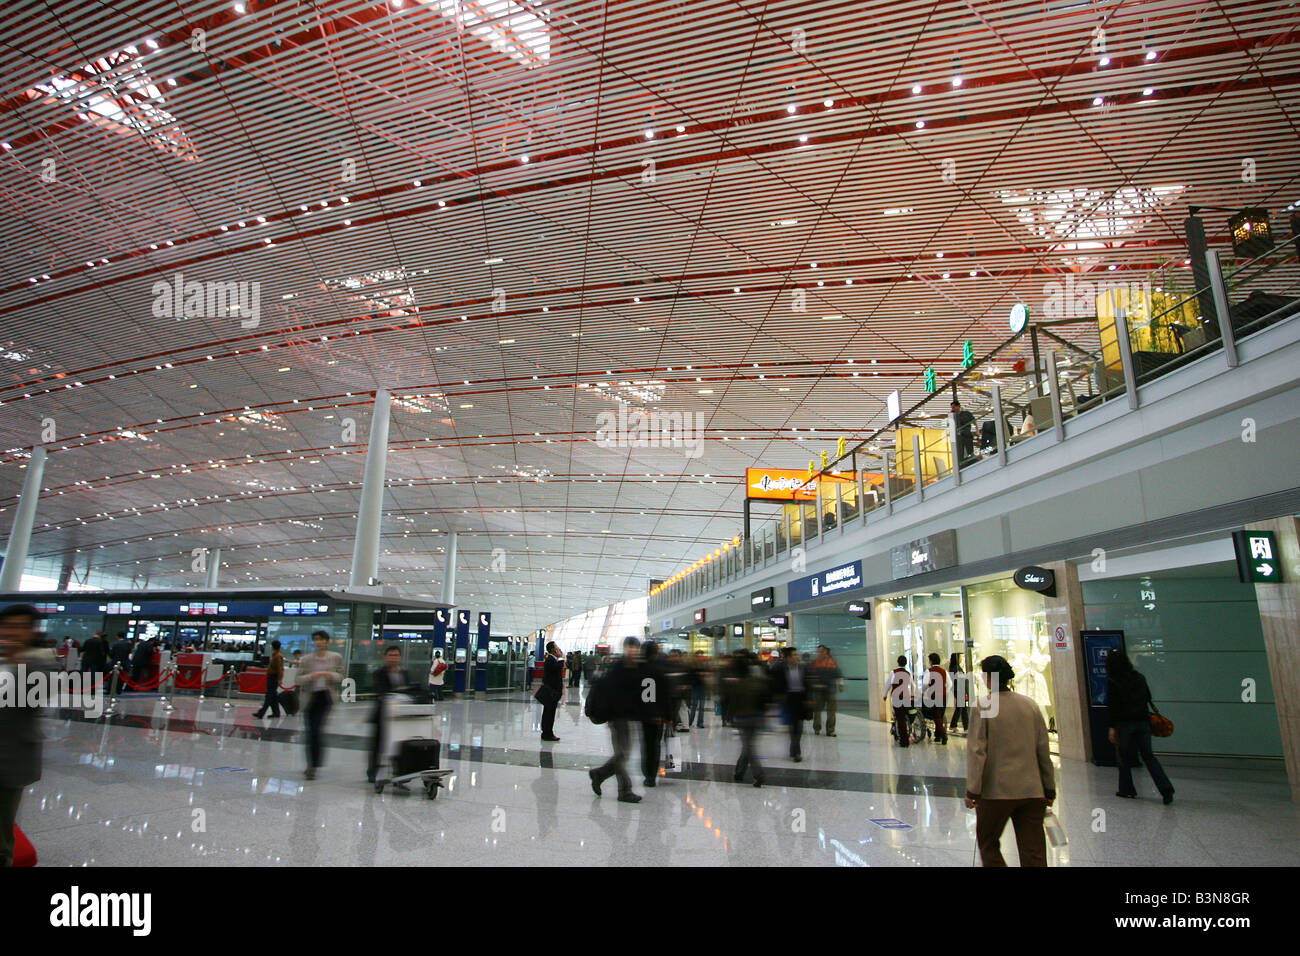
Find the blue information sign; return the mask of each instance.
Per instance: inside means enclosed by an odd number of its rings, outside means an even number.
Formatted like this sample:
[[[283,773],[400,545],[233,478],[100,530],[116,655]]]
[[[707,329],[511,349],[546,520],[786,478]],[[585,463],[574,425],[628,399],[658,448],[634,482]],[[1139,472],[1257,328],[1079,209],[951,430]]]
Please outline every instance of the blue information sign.
[[[861,561],[854,561],[809,576],[793,580],[787,585],[788,602],[792,604],[820,597],[858,589],[863,585]]]

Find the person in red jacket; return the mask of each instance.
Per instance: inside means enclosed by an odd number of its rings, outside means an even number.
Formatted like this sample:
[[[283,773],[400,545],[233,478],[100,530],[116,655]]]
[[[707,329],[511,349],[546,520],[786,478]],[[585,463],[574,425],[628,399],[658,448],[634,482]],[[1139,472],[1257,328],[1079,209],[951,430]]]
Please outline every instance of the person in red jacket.
[[[940,665],[940,655],[932,652],[928,656],[930,666],[927,671],[922,693],[923,715],[935,722],[935,738],[937,743],[947,745],[947,729],[945,721],[948,683],[946,670]]]

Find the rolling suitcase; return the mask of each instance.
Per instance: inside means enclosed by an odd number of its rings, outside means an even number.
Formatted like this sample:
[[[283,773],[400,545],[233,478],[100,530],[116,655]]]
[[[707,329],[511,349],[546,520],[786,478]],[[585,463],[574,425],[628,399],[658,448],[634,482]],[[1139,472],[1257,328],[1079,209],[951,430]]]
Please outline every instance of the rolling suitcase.
[[[280,706],[285,713],[290,716],[295,716],[299,710],[299,697],[297,689],[288,689],[279,693],[278,698]]]
[[[393,771],[395,778],[424,771],[439,769],[440,740],[424,738],[413,738],[401,741],[393,758]]]
[[[401,791],[406,791],[408,784],[418,781],[422,786],[428,799],[436,799],[439,788],[446,785],[445,779],[453,774],[451,770],[439,769],[440,741],[435,738],[413,737],[398,741],[391,759],[392,770],[391,776],[378,778],[374,782],[376,793],[382,794],[386,786],[391,785]],[[394,715],[399,708],[394,696],[390,696],[383,704],[387,711],[388,727],[393,728]]]

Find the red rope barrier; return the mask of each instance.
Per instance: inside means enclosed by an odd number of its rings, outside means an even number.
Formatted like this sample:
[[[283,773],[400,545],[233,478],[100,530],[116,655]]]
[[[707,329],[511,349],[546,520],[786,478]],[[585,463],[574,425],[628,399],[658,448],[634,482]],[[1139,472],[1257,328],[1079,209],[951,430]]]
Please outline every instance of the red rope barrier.
[[[133,690],[150,690],[158,688],[170,675],[171,671],[166,671],[161,673],[157,679],[151,683],[136,684],[125,677],[121,678],[124,685]]]

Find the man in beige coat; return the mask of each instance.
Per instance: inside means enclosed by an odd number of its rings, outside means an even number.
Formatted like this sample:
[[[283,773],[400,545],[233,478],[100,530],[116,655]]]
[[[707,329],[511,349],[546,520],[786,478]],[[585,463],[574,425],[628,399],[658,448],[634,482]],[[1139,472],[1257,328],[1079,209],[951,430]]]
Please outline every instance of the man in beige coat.
[[[1006,659],[995,655],[979,663],[991,693],[973,709],[968,739],[968,776],[966,806],[976,810],[976,838],[984,867],[1006,867],[1000,848],[1000,838],[1009,819],[1014,826],[1021,866],[1047,866],[1044,815],[1055,798],[1054,769],[1050,760],[1047,729],[1038,703],[1007,688],[1016,675]]]

